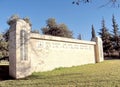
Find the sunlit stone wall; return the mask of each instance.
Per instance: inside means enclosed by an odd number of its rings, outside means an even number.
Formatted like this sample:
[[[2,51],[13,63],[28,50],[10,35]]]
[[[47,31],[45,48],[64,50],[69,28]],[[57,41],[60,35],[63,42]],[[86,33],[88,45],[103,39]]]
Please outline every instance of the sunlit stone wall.
[[[58,37],[49,36],[36,34],[31,34],[31,38],[30,41],[31,46],[29,47],[31,50],[30,54],[31,56],[31,66],[33,71],[45,71],[54,69],[60,67],[68,67],[80,65],[91,63],[95,63],[96,62],[95,49],[95,42],[85,41],[71,39]]]
[[[103,61],[103,55],[102,42],[101,38],[97,37],[96,40],[96,42],[79,40],[66,38],[52,36],[42,35],[34,33],[31,33],[31,28],[28,23],[21,19],[20,19],[14,23],[10,26],[10,31],[9,50],[10,55],[9,58],[10,62],[9,71],[10,76],[14,77],[15,78],[22,78],[27,76],[33,73],[34,72],[47,71],[52,70],[56,68],[63,67],[69,67],[87,64],[92,64]]]

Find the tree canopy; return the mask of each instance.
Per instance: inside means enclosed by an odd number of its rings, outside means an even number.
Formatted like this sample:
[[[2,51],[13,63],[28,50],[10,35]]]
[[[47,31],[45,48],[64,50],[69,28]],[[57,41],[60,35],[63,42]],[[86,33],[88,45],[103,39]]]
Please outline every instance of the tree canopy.
[[[111,40],[111,35],[108,31],[108,30],[105,25],[105,21],[106,20],[102,19],[102,24],[101,22],[102,28],[101,27],[100,32],[98,32],[102,39],[103,43],[103,50],[104,52],[109,54],[112,49],[113,51],[112,47],[113,48]]]
[[[69,38],[73,38],[73,34],[72,31],[69,30],[67,26],[63,23],[61,24],[57,24],[55,19],[53,18],[49,18],[46,22],[47,25],[45,25],[47,26],[41,29],[43,34],[51,35],[56,36],[65,37]]]
[[[7,24],[10,25],[14,23],[19,19],[21,19],[18,15],[16,14],[14,14],[8,19]],[[30,17],[24,17],[23,19],[22,17],[23,20],[27,22],[31,27],[32,25],[32,24],[29,18]]]
[[[5,34],[0,33],[0,58],[4,57],[8,57],[9,53],[8,52],[8,42],[6,42],[4,37],[2,36]]]

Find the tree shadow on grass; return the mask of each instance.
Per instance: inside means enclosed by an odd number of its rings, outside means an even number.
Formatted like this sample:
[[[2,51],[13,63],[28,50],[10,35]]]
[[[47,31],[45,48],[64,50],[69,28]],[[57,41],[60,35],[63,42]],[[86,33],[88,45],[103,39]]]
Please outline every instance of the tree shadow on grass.
[[[9,65],[0,65],[0,81],[8,80],[12,79],[9,75]]]

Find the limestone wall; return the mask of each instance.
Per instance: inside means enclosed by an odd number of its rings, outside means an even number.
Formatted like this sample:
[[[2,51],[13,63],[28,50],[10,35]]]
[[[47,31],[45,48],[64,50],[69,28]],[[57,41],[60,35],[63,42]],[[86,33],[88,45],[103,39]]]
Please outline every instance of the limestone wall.
[[[30,43],[30,47],[29,47],[31,50],[30,54],[31,56],[31,66],[33,71],[45,71],[54,69],[60,67],[68,67],[80,65],[91,63],[95,63],[96,62],[95,53],[95,42],[85,41],[76,40],[72,39],[57,37],[50,36],[44,35],[35,34],[31,34]]]
[[[10,59],[9,74],[14,78],[22,78],[27,76],[33,73],[34,72],[45,71],[52,70],[56,68],[63,67],[68,67],[86,64],[94,63],[103,61],[103,53],[102,42],[101,38],[97,37],[95,42],[79,40],[72,39],[59,37],[43,35],[33,33],[29,32],[31,31],[31,28],[28,23],[27,23],[23,20],[20,19],[18,20],[10,26],[10,30],[9,49],[9,61]]]
[[[9,61],[10,61],[9,65],[10,63],[9,68],[9,72],[10,76],[12,76],[14,78],[22,78],[31,74],[31,60],[29,55],[28,54],[29,50],[28,45],[29,47],[29,39],[30,29],[31,29],[29,25],[29,24],[24,21],[20,19],[17,22],[13,23],[10,27],[10,31],[9,38],[10,36],[9,43]]]

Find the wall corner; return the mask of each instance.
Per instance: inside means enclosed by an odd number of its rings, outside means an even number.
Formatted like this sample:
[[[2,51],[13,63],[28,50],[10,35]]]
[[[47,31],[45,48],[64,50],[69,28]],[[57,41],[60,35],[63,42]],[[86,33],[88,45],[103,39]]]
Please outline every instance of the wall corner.
[[[96,55],[96,61],[97,63],[100,62],[104,61],[103,51],[103,47],[102,40],[100,37],[96,37],[96,44],[95,49],[96,53],[95,51]]]

